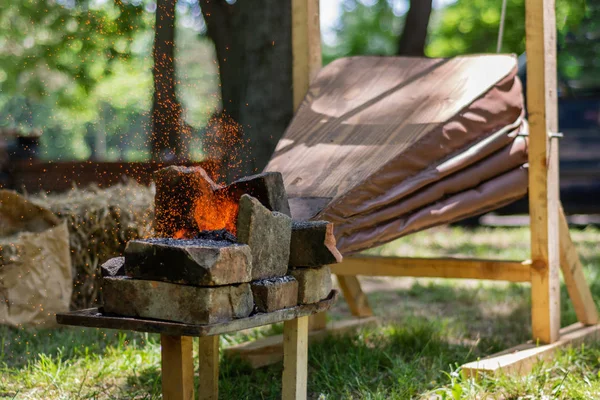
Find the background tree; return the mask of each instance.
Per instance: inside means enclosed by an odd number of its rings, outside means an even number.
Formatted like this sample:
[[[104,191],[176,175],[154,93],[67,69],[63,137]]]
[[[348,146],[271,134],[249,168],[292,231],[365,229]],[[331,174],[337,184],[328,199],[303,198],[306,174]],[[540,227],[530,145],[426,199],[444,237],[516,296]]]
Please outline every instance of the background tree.
[[[152,115],[151,153],[154,160],[161,161],[172,161],[176,159],[183,160],[188,158],[185,143],[189,140],[190,128],[183,119],[183,109],[177,97],[176,91],[177,81],[175,74],[175,42],[176,0],[157,0],[155,19],[153,57],[153,77],[154,87]]]
[[[425,48],[430,17],[432,10],[432,0],[410,0],[410,6],[405,18],[403,29],[399,41],[397,54],[409,56],[425,56]]]
[[[209,36],[214,42],[219,69],[222,106],[222,117],[217,128],[222,131],[222,136],[228,138],[232,122],[239,124],[239,142],[243,143],[243,157],[234,160],[226,159],[229,169],[229,177],[258,172],[265,167],[293,114],[292,103],[291,1],[271,0],[236,1],[216,0],[199,0]]]

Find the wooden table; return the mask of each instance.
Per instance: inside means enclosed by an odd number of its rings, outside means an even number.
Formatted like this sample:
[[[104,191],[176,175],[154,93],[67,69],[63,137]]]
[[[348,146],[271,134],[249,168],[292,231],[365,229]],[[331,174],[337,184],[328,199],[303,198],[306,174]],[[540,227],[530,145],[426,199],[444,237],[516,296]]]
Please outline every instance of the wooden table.
[[[308,316],[326,311],[332,306],[339,294],[334,289],[326,299],[314,304],[302,305],[269,313],[261,313],[245,318],[222,323],[206,325],[196,325],[103,314],[96,308],[81,310],[57,315],[58,324],[135,331],[161,334],[161,366],[163,400],[189,400],[194,399],[192,346],[192,337],[199,337],[199,400],[218,400],[219,342],[219,335],[284,321],[284,367],[282,381],[282,400],[293,400],[307,399],[307,368]]]

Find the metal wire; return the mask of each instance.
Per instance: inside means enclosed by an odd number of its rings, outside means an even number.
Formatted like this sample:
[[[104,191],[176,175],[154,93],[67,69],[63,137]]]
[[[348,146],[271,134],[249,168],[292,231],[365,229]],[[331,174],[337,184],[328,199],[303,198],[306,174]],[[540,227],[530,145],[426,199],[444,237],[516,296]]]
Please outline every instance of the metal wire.
[[[502,5],[500,21],[497,44],[497,53],[500,53],[501,51],[503,39],[505,20],[506,16],[506,12],[507,0],[503,0]]]

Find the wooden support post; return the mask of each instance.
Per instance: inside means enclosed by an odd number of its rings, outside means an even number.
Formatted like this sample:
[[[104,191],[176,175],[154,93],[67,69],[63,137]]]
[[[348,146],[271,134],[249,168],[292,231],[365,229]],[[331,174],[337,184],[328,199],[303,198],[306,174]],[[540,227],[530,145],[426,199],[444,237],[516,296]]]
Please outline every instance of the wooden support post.
[[[218,400],[219,357],[219,335],[199,337],[199,386],[198,390],[199,394],[199,400]]]
[[[359,317],[369,317],[373,315],[373,312],[368,302],[367,296],[362,290],[360,282],[356,276],[348,276],[336,275],[340,287],[344,297],[353,315]]]
[[[162,389],[163,399],[168,400],[194,400],[193,360],[192,353],[192,337],[187,337],[161,335],[161,361]]]
[[[292,43],[293,65],[293,105],[296,112],[308,90],[310,82],[312,81],[322,66],[322,61],[320,35],[319,10],[319,0],[292,0]]]
[[[598,312],[589,287],[584,275],[583,270],[577,250],[571,239],[567,220],[561,205],[559,214],[560,222],[559,230],[560,236],[560,262],[563,275],[567,289],[578,319],[582,324],[591,325],[598,323]]]
[[[550,134],[558,132],[556,86],[556,35],[555,4],[554,0],[526,0],[527,101],[530,127],[529,144],[529,203],[531,223],[532,293],[532,326],[533,338],[544,343],[551,343],[559,339],[560,319],[558,211],[559,204],[558,189],[558,139],[549,139]]]
[[[305,400],[307,397],[307,373],[308,351],[308,317],[301,317],[296,319],[290,320],[284,322],[284,366],[282,380],[282,400]]]
[[[309,330],[312,331],[316,331],[326,329],[327,325],[327,312],[323,312],[321,313],[320,313],[309,316]]]

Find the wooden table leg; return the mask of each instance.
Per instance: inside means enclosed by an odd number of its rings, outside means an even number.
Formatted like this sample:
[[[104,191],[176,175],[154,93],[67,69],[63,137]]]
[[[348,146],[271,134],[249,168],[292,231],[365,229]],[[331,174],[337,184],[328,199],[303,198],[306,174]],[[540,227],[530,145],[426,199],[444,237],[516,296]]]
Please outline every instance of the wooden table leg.
[[[219,335],[214,336],[199,337],[199,386],[198,390],[199,394],[199,400],[218,400],[218,394],[219,360]]]
[[[308,348],[308,316],[306,316],[284,322],[284,365],[282,381],[282,400],[305,400],[307,397],[307,370]]]
[[[192,337],[187,337],[161,335],[161,362],[162,384],[162,392],[164,400],[194,400],[193,360],[192,351]]]

